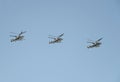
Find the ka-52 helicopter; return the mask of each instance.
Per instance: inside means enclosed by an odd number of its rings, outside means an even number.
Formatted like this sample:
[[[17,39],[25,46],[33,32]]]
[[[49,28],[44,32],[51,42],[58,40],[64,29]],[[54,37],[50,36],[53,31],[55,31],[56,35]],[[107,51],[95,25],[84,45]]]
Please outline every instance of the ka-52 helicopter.
[[[64,35],[64,33],[56,37],[54,36],[49,36],[48,38],[54,39],[52,40],[54,41],[50,41],[49,44],[58,43],[60,43],[63,39],[64,38],[60,38]]]
[[[92,45],[87,46],[87,48],[100,47],[100,45],[103,43],[99,42],[104,38],[101,38],[99,39],[94,42],[89,42],[87,43],[92,43]]]
[[[20,41],[24,39],[24,36],[22,34],[26,33],[26,31],[22,32],[21,32],[17,35],[11,35],[9,36],[14,37],[16,38],[12,38],[11,41],[12,42]],[[16,33],[11,32],[11,33],[16,34]]]

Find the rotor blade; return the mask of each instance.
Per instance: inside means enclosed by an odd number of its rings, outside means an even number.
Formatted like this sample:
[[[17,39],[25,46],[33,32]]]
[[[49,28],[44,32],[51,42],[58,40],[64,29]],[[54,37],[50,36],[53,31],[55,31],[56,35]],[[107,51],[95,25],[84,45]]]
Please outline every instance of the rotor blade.
[[[22,34],[26,33],[26,31],[22,32],[18,35],[20,36]]]
[[[91,42],[95,42],[93,40],[89,39],[86,41]]]
[[[53,38],[53,39],[57,37],[55,36],[49,35],[48,39],[49,38]]]
[[[93,42],[86,42],[89,43],[95,43]]]
[[[18,36],[10,35],[10,37],[16,37]]]
[[[96,44],[94,42],[86,42],[89,43]]]
[[[18,33],[11,32],[9,33],[16,34]]]
[[[47,38],[56,39],[53,37],[49,37]]]
[[[101,38],[96,41],[99,41],[103,39],[104,38]]]
[[[55,37],[57,36],[49,35],[49,37]]]
[[[87,43],[94,43],[94,41],[90,39],[89,40],[88,38]]]
[[[63,36],[64,34],[64,33],[60,35],[59,34],[58,38]]]

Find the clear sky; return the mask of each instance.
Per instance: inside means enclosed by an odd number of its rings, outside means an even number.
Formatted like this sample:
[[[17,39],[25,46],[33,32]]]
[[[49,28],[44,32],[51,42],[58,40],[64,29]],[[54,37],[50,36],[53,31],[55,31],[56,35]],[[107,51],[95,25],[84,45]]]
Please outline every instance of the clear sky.
[[[0,38],[1,36],[0,43],[0,82],[120,82],[120,35],[120,0],[0,0]],[[11,43],[10,41],[11,37],[10,38],[11,32],[18,33],[22,31],[28,31],[24,34],[25,36],[25,40]],[[62,43],[48,45],[49,40],[48,35],[52,35],[56,36],[62,33],[64,33],[63,39]],[[96,40],[100,38],[103,37],[102,41],[102,45],[98,48],[86,49],[87,45],[89,45],[87,42],[89,39]]]

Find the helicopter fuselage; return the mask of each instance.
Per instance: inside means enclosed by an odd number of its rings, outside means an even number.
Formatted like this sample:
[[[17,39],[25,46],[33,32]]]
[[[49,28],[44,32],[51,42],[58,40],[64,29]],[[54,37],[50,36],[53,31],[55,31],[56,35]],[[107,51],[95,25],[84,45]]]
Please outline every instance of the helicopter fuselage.
[[[11,42],[21,40],[23,40],[24,36],[18,36],[13,39],[11,39]]]
[[[59,43],[64,39],[60,38],[54,38],[54,41],[50,41],[49,44],[54,43]]]
[[[88,48],[99,47],[102,43],[101,42],[97,42],[92,45],[86,47]]]

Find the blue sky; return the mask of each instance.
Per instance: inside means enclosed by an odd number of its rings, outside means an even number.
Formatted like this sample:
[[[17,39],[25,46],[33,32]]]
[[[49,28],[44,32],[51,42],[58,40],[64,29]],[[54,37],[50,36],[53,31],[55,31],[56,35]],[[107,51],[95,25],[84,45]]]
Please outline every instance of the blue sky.
[[[0,33],[1,41],[0,39],[1,44],[0,49],[0,82],[120,82],[120,48],[119,44],[120,40],[119,36],[120,34],[120,0],[0,0],[0,29],[1,27]],[[9,32],[14,32],[18,33],[22,31],[27,31],[25,35],[25,40],[11,43],[10,41],[11,37],[10,38],[11,33]],[[88,39],[95,40],[100,38],[103,37],[102,44],[100,48],[87,49],[86,46],[90,44],[87,43]],[[62,43],[49,45],[48,42],[49,42],[48,35],[52,35],[56,36],[62,33],[64,33],[63,39]]]

